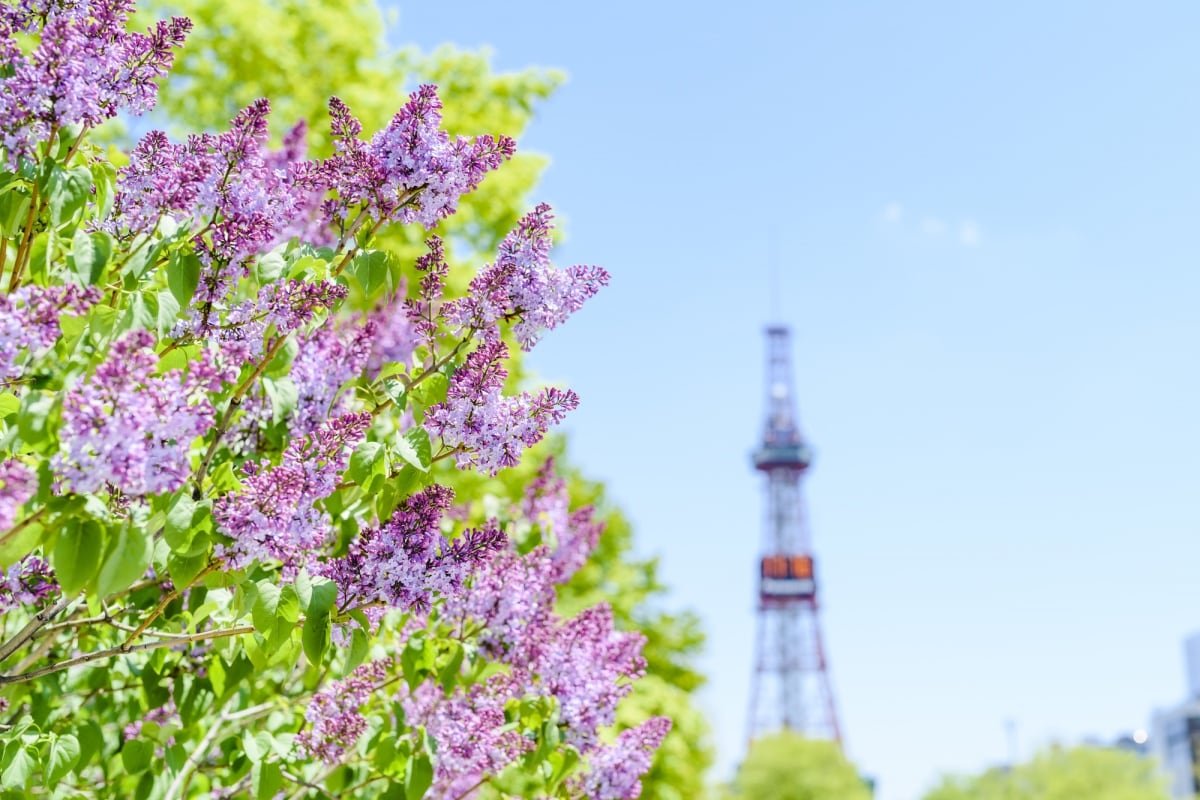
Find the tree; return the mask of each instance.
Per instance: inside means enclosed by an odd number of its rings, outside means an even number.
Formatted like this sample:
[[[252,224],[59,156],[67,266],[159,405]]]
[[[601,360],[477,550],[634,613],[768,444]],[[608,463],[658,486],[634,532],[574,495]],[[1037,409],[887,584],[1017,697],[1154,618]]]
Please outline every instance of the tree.
[[[473,472],[490,481],[512,466],[578,403],[570,389],[506,387],[510,342],[527,350],[608,282],[600,267],[554,267],[552,214],[543,204],[524,214],[464,291],[449,284],[448,252],[434,234],[417,264],[405,264],[387,244],[399,228],[433,229],[513,153],[514,141],[498,132],[454,140],[443,128],[437,89],[421,86],[374,137],[341,101],[330,102],[330,157],[305,158],[300,128],[270,146],[270,103],[258,99],[236,113],[228,128],[173,142],[162,131],[147,132],[118,166],[89,137],[106,118],[147,110],[191,23],[172,17],[140,33],[127,29],[127,2],[0,4],[0,612],[0,792],[6,797],[406,797],[462,798],[480,791],[502,796],[633,800],[671,721],[658,716],[609,736],[619,705],[643,670],[643,636],[616,628],[613,608],[556,609],[557,592],[590,558],[601,528],[593,510],[573,504],[565,482],[547,465],[476,525]]]
[[[733,784],[729,789],[729,800],[870,800],[871,792],[852,764],[847,761],[837,744],[830,741],[809,739],[787,731],[758,739],[753,742],[745,759],[739,768]]]
[[[412,49],[394,52],[385,43],[383,14],[373,0],[157,0],[147,6],[154,17],[183,12],[198,24],[181,51],[173,74],[182,78],[163,87],[160,110],[178,125],[208,130],[221,126],[239,107],[261,96],[272,99],[274,136],[282,136],[293,121],[306,118],[311,124],[310,148],[317,155],[328,155],[333,142],[322,134],[329,94],[339,94],[368,127],[384,125],[394,111],[394,98],[401,87],[421,82],[436,83],[445,102],[445,128],[452,134],[470,135],[499,129],[518,137],[531,120],[539,102],[548,97],[564,79],[559,71],[539,69],[494,74],[485,55],[444,47],[428,55]],[[704,681],[693,663],[703,644],[703,633],[694,614],[671,614],[660,608],[665,589],[657,576],[657,562],[633,557],[633,531],[622,513],[606,496],[603,484],[589,480],[566,459],[566,443],[553,436],[531,451],[523,463],[494,477],[447,471],[438,478],[468,497],[500,496],[514,503],[547,457],[555,457],[574,504],[594,506],[607,527],[591,559],[559,592],[559,607],[569,614],[603,601],[611,604],[618,626],[645,634],[648,679],[638,683],[618,720],[622,727],[633,726],[658,713],[676,721],[644,784],[644,800],[701,797],[706,772],[713,760],[707,724],[691,695]],[[449,285],[462,290],[473,272],[465,266],[491,252],[519,216],[547,160],[539,155],[518,152],[461,202],[457,213],[441,222],[437,228],[460,263],[449,275]],[[385,242],[397,255],[392,269],[418,254],[421,239],[399,226]],[[514,359],[509,387],[531,383]],[[473,521],[484,522],[486,513],[478,503]]]
[[[1056,746],[1041,752],[1030,761],[1012,768],[993,768],[976,776],[944,778],[940,785],[926,795],[924,800],[1076,800],[1083,797],[1092,800],[1170,800],[1165,781],[1152,760],[1124,751],[1110,748],[1084,747],[1065,748]]]

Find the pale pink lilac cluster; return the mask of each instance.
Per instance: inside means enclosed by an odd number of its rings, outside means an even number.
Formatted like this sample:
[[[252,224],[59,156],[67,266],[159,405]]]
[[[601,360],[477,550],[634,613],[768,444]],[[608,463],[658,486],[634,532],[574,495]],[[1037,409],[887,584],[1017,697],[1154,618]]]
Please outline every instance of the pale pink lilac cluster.
[[[49,596],[58,593],[59,588],[49,564],[44,560],[35,556],[27,556],[6,569],[0,568],[0,613],[21,606],[39,606]]]
[[[495,263],[484,268],[472,281],[467,296],[445,304],[444,313],[446,321],[464,331],[485,332],[501,320],[516,320],[512,327],[513,334],[524,350],[529,350],[541,337],[544,331],[557,327],[609,282],[609,273],[598,267],[577,265],[564,270],[557,269],[551,264],[550,253],[553,243],[553,216],[549,205],[541,204],[520,220],[517,228],[509,233],[501,242]]]
[[[337,763],[347,749],[354,746],[367,727],[367,722],[360,710],[374,692],[385,682],[392,663],[390,659],[382,659],[358,666],[347,678],[330,683],[314,694],[305,712],[306,727],[294,738],[294,746],[303,756],[318,758],[329,764]]]
[[[488,172],[494,170],[515,152],[515,143],[510,137],[483,135],[474,138],[452,137],[440,129],[442,105],[434,86],[424,85],[412,94],[387,127],[376,133],[368,143],[358,139],[362,126],[340,99],[332,97],[329,104],[336,154],[323,165],[323,174],[338,194],[338,203],[331,206],[332,213],[345,213],[362,205],[373,219],[406,223],[417,222],[430,229],[455,211],[460,196],[473,190]]]
[[[0,532],[6,532],[14,526],[20,507],[32,497],[38,488],[38,480],[36,474],[23,463],[14,459],[0,462]]]
[[[56,132],[75,125],[94,126],[122,111],[136,115],[155,107],[158,77],[165,75],[192,25],[186,18],[178,17],[157,23],[144,34],[126,30],[134,5],[132,0],[96,0],[69,2],[42,1],[0,5],[0,63],[6,64],[5,77],[0,82],[0,136],[11,168],[21,159],[37,159],[36,144],[49,141]],[[40,40],[31,53],[22,51],[18,36],[40,30]]]
[[[61,450],[52,463],[68,488],[82,494],[110,486],[131,497],[174,491],[185,484],[191,469],[190,457],[193,441],[207,432],[214,423],[215,411],[207,393],[219,390],[231,375],[215,368],[206,351],[192,361],[186,374],[178,369],[155,375],[158,364],[153,333],[144,330],[128,333],[115,342],[108,357],[89,378],[80,380],[64,394],[60,434]]]
[[[0,295],[0,383],[19,379],[25,371],[20,359],[23,353],[35,354],[52,347],[61,335],[59,319],[63,313],[77,315],[85,313],[99,298],[99,290],[95,287],[81,288],[74,285],[43,287],[30,285],[22,287],[9,294]]]
[[[503,396],[502,389],[507,373],[503,365],[508,356],[507,347],[501,340],[483,341],[466,359],[450,380],[446,400],[428,409],[424,424],[430,434],[441,438],[444,445],[456,451],[455,460],[460,468],[474,468],[483,473],[494,475],[502,469],[516,465],[525,449],[539,442],[551,426],[561,422],[567,413],[578,405],[578,397],[573,391],[547,387],[534,394],[526,392],[511,396]]]
[[[245,477],[239,489],[221,496],[214,502],[213,513],[220,532],[231,538],[233,543],[219,545],[215,554],[225,558],[231,568],[241,568],[255,562],[281,561],[285,576],[294,575],[306,558],[320,551],[326,543],[330,529],[328,515],[315,504],[331,495],[348,463],[351,450],[363,437],[370,424],[370,415],[364,413],[345,415],[328,421],[311,434],[292,440],[286,448],[278,465],[248,462],[245,466]]]
[[[363,529],[351,544],[347,555],[322,565],[318,571],[338,584],[344,606],[357,606],[375,603],[421,613],[429,611],[436,596],[446,597],[461,591],[468,574],[491,554],[499,550],[507,540],[497,529],[469,530],[450,541],[441,532],[442,519],[452,502],[453,492],[446,487],[433,485],[403,500],[387,522],[378,527]]]
[[[587,771],[571,780],[571,787],[589,800],[636,800],[642,792],[641,778],[650,768],[654,754],[671,727],[671,719],[664,717],[654,717],[636,727],[625,730],[619,734],[614,744],[598,747],[591,751]]]

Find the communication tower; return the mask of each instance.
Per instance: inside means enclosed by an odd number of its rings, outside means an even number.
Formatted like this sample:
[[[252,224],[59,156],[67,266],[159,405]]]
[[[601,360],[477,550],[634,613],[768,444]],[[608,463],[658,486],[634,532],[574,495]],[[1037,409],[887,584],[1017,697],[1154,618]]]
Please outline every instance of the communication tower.
[[[766,478],[766,509],[759,573],[755,666],[748,713],[748,735],[750,740],[783,728],[813,738],[842,741],[820,628],[817,573],[805,517],[801,483],[812,463],[812,454],[801,433],[798,423],[792,381],[789,328],[779,325],[767,327],[767,380],[766,417],[761,445],[753,452],[753,464]]]

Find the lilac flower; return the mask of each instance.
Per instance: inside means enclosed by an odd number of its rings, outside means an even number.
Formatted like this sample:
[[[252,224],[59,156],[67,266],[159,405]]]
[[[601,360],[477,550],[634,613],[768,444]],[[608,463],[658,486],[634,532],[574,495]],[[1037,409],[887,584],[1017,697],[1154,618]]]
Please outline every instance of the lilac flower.
[[[562,723],[566,728],[565,741],[583,750],[595,743],[597,729],[613,723],[617,704],[632,688],[630,681],[644,674],[645,662],[640,654],[646,638],[640,633],[614,631],[611,607],[600,605],[585,610],[575,617],[542,633],[530,668],[538,677],[541,690],[558,698]]]
[[[357,139],[362,127],[344,103],[336,97],[329,102],[336,153],[323,167],[342,203],[341,212],[363,204],[376,220],[419,222],[429,229],[456,210],[459,197],[473,190],[488,172],[495,169],[515,152],[515,142],[507,137],[480,136],[470,140],[460,136],[453,140],[441,129],[441,102],[434,87],[426,84],[414,92],[386,128],[376,133],[368,144]]]
[[[423,273],[418,296],[405,301],[406,314],[411,324],[415,337],[432,348],[439,329],[439,307],[449,269],[445,259],[444,245],[440,237],[432,236],[425,242],[429,252],[417,259],[416,269]]]
[[[640,779],[650,768],[655,751],[671,728],[671,720],[665,717],[654,717],[634,728],[623,731],[613,745],[599,747],[592,751],[589,757],[589,767],[586,773],[571,780],[571,786],[590,800],[637,800],[642,790]]]
[[[47,562],[35,556],[27,556],[6,569],[0,568],[0,611],[6,611],[22,605],[33,606],[40,605],[47,596],[58,593],[59,587]]]
[[[155,376],[158,360],[153,348],[154,335],[145,330],[128,333],[112,345],[110,356],[89,380],[80,382],[67,391],[63,404],[63,422],[60,434],[62,448],[53,465],[74,492],[94,492],[109,483],[127,495],[139,496],[173,491],[184,485],[190,472],[191,444],[213,425],[215,413],[207,393],[218,390],[227,376],[214,369],[205,352],[185,376],[177,369]]]
[[[368,319],[360,325],[353,325],[334,331],[318,329],[297,338],[298,352],[292,363],[290,375],[298,390],[298,401],[290,421],[294,433],[303,434],[313,431],[328,417],[346,412],[350,395],[338,396],[339,388],[362,372],[370,357],[376,329],[374,322]]]
[[[0,295],[0,383],[20,378],[25,368],[16,362],[23,351],[35,353],[52,347],[61,334],[58,317],[63,313],[82,314],[99,299],[99,291],[94,286],[83,289],[73,285],[50,287],[25,286],[8,295]]]
[[[373,378],[378,375],[385,365],[396,363],[408,363],[411,359],[417,343],[417,334],[409,317],[406,303],[399,299],[404,296],[405,288],[403,284],[397,289],[396,296],[378,304],[366,317],[373,326],[375,334],[370,343],[370,351],[366,365],[367,374]]]
[[[503,468],[515,466],[524,450],[540,441],[551,425],[559,423],[579,402],[573,391],[545,388],[535,395],[524,392],[515,396],[503,396],[501,390],[507,373],[502,364],[508,352],[502,341],[494,340],[482,342],[450,380],[446,400],[428,409],[424,425],[432,435],[440,436],[446,446],[457,449],[456,462],[460,468],[473,467],[484,473],[493,475]]]
[[[136,720],[126,725],[123,730],[123,738],[126,742],[139,736],[145,723],[153,723],[161,726],[180,721],[178,709],[173,698],[168,698],[166,703],[156,708],[148,710],[142,719]],[[170,743],[174,743],[172,738]]]
[[[285,576],[294,574],[305,557],[317,551],[325,544],[331,527],[327,515],[313,505],[332,494],[348,463],[350,450],[361,440],[370,424],[369,414],[349,414],[327,422],[310,435],[295,439],[285,448],[280,465],[270,466],[265,462],[245,464],[246,477],[241,488],[215,500],[213,512],[220,531],[234,540],[230,545],[218,545],[217,556],[225,556],[231,568],[241,568],[255,561],[279,560],[283,563]]]
[[[545,331],[557,327],[609,282],[609,274],[600,267],[573,266],[565,270],[555,269],[550,261],[553,216],[548,205],[540,204],[520,221],[517,228],[508,234],[501,243],[495,263],[484,268],[471,282],[468,295],[445,305],[445,320],[467,331],[485,331],[500,320],[517,319],[512,331],[523,350],[530,350]]]
[[[450,596],[458,592],[470,571],[505,543],[504,535],[496,530],[470,530],[451,543],[440,532],[441,521],[453,498],[453,491],[435,484],[405,499],[381,527],[364,529],[352,543],[348,554],[323,566],[320,572],[337,583],[347,605],[360,605],[376,601],[408,611],[427,612],[435,596]]]
[[[495,774],[533,748],[533,742],[506,724],[505,705],[509,700],[522,698],[522,685],[511,676],[501,674],[468,688],[459,687],[449,697],[434,681],[427,681],[410,693],[401,692],[406,723],[412,726],[424,726],[427,733],[436,743],[434,784],[430,796],[446,798],[462,797],[484,777]]]
[[[49,140],[52,132],[76,125],[94,126],[123,110],[137,115],[155,106],[157,89],[154,81],[166,73],[172,63],[174,50],[181,45],[192,24],[185,17],[159,22],[145,34],[128,32],[126,26],[134,4],[129,0],[93,0],[87,3],[25,4],[20,8],[6,6],[0,16],[0,56],[9,69],[8,76],[0,84],[0,133],[11,167],[22,158],[36,158],[35,145]],[[36,32],[40,24],[40,40],[27,56],[16,43],[16,34]]]
[[[329,764],[337,763],[347,748],[353,747],[367,728],[367,722],[360,709],[384,680],[391,662],[388,658],[361,665],[348,678],[330,683],[315,694],[304,712],[308,726],[295,737],[294,744],[304,757],[319,758]]]
[[[260,290],[258,304],[266,324],[274,324],[279,333],[287,333],[304,326],[320,313],[331,310],[347,296],[347,288],[331,281],[315,282],[305,282],[294,280],[286,280],[266,285]]]
[[[546,460],[535,479],[528,487],[518,510],[531,523],[541,526],[544,540],[552,542],[551,560],[554,570],[554,583],[561,584],[567,582],[586,562],[594,549],[605,526],[603,522],[594,519],[594,507],[586,506],[573,512],[569,511],[569,495],[565,481],[555,474],[554,459],[550,457]]]
[[[206,234],[195,239],[196,252],[205,267],[196,300],[204,312],[200,335],[211,333],[213,307],[219,311],[227,299],[238,276],[248,274],[247,260],[300,232],[310,230],[325,187],[313,163],[288,160],[302,153],[297,131],[276,154],[267,150],[269,103],[261,99],[239,113],[231,122],[231,129],[225,133],[192,135],[184,144],[171,144],[160,130],[145,135],[131,154],[130,163],[120,171],[117,197],[108,227],[129,233],[142,233],[153,229],[161,217],[168,214],[187,227],[204,225]]]
[[[0,462],[0,532],[5,532],[12,528],[16,520],[18,509],[33,496],[39,486],[36,474],[22,463],[16,460]]]
[[[556,598],[553,581],[554,570],[547,548],[539,547],[523,557],[511,551],[498,553],[476,571],[469,591],[449,596],[441,608],[441,617],[450,624],[464,629],[477,625],[482,628],[478,639],[481,651],[489,656],[510,664],[530,664],[541,646],[543,633],[551,627],[553,620],[552,610]]]

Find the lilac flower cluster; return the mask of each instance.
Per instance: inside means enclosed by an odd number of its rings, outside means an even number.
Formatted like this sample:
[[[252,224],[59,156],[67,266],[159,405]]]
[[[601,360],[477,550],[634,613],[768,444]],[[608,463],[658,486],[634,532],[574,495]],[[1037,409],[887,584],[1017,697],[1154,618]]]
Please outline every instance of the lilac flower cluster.
[[[375,331],[375,325],[369,320],[360,326],[353,325],[334,331],[318,329],[297,338],[298,352],[292,364],[290,375],[297,388],[298,400],[289,422],[295,434],[304,434],[314,430],[328,417],[346,412],[348,396],[338,397],[338,390],[347,382],[361,373],[371,354]]]
[[[437,744],[435,778],[430,796],[444,798],[465,797],[483,776],[496,774],[532,748],[533,743],[506,724],[505,703],[522,696],[523,687],[510,675],[499,674],[468,688],[459,687],[448,698],[438,684],[431,682],[423,683],[410,693],[401,692],[406,723],[424,726],[427,733]]]
[[[376,220],[419,222],[429,229],[456,210],[459,197],[475,188],[487,173],[495,169],[515,152],[515,143],[510,137],[482,135],[470,140],[460,136],[452,140],[440,127],[442,105],[434,86],[424,85],[412,94],[387,127],[375,134],[368,144],[358,139],[362,126],[340,99],[332,97],[329,104],[336,154],[323,165],[323,174],[338,194],[342,213],[362,204]]]
[[[565,584],[586,562],[595,548],[604,529],[604,523],[595,519],[595,508],[587,505],[571,512],[569,508],[570,501],[566,482],[556,474],[554,457],[546,459],[535,478],[527,488],[518,510],[521,516],[530,523],[541,527],[544,540],[553,542],[551,557],[554,584]]]
[[[0,135],[11,168],[21,159],[36,159],[35,145],[50,141],[54,133],[73,125],[94,126],[123,110],[136,115],[154,107],[157,93],[156,79],[166,73],[192,25],[186,18],[174,18],[157,23],[144,34],[126,31],[133,0],[92,0],[88,2],[26,2],[0,5],[0,61],[6,65],[5,77],[0,83]],[[29,55],[18,44],[19,35],[40,32],[40,41]]]
[[[405,310],[417,340],[433,348],[439,329],[440,305],[449,268],[446,261],[444,244],[439,236],[431,236],[426,242],[428,252],[417,259],[415,266],[422,276],[417,297],[406,299]]]
[[[141,733],[143,726],[147,723],[152,723],[162,726],[180,721],[179,711],[173,698],[169,698],[165,704],[150,710],[140,719],[127,724],[123,730],[123,739],[127,741],[138,737]],[[172,737],[168,744],[175,743]]]
[[[585,773],[572,779],[570,786],[590,800],[636,800],[641,794],[641,776],[649,770],[654,753],[671,728],[671,720],[665,717],[654,717],[636,727],[628,729],[619,734],[614,745],[597,747],[590,753],[588,769]]]
[[[494,475],[502,468],[515,466],[524,450],[540,441],[551,426],[560,422],[579,403],[574,391],[548,387],[533,395],[526,391],[514,396],[504,396],[501,392],[507,373],[503,365],[508,355],[507,346],[497,339],[481,343],[466,359],[450,380],[446,400],[428,409],[424,424],[431,435],[440,436],[445,445],[457,450],[456,462],[460,468],[474,467],[481,472]]]
[[[406,303],[398,299],[404,297],[405,289],[403,283],[398,289],[395,296],[379,303],[365,318],[375,329],[375,335],[370,344],[370,351],[366,365],[367,375],[373,378],[378,375],[385,365],[397,362],[409,363],[417,344],[417,333],[409,316]]]
[[[173,491],[184,485],[190,471],[191,444],[214,424],[215,411],[206,393],[218,390],[231,376],[216,369],[205,350],[184,375],[177,369],[155,376],[158,361],[152,332],[142,330],[126,334],[115,342],[108,358],[90,379],[81,381],[66,392],[62,410],[61,451],[54,459],[54,466],[70,489],[79,493],[94,492],[109,484],[126,495],[137,496]]]
[[[287,280],[266,285],[259,291],[258,306],[264,315],[263,323],[275,325],[278,333],[287,333],[305,326],[320,313],[332,310],[345,298],[348,292],[346,287],[331,281],[309,282],[294,280]]]
[[[38,482],[36,474],[17,459],[0,462],[0,533],[13,528],[20,506],[29,500],[37,490]]]
[[[565,270],[555,269],[549,260],[552,246],[553,216],[548,204],[540,204],[520,221],[517,228],[509,233],[501,243],[495,263],[486,267],[471,281],[469,295],[446,304],[444,311],[446,321],[467,331],[486,331],[501,320],[518,320],[511,330],[524,351],[531,349],[545,330],[557,327],[609,282],[609,274],[600,267],[573,266]]]
[[[306,557],[318,551],[326,542],[330,529],[329,517],[314,504],[331,495],[348,463],[350,450],[363,438],[370,424],[370,416],[366,413],[345,415],[328,421],[311,434],[294,440],[287,446],[278,465],[271,466],[264,462],[245,464],[246,477],[241,488],[218,498],[212,511],[221,532],[233,539],[231,544],[218,546],[216,556],[225,557],[230,568],[241,568],[255,561],[277,560],[282,562],[285,576],[293,575]]]
[[[59,319],[61,313],[82,314],[100,298],[97,287],[82,288],[72,285],[49,287],[25,286],[8,295],[0,295],[0,383],[21,378],[24,369],[17,360],[24,351],[35,352],[52,347],[61,334]]]
[[[191,135],[184,144],[172,144],[160,130],[147,133],[132,151],[129,164],[120,172],[111,225],[132,234],[151,231],[164,215],[170,215],[184,225],[204,224],[203,234],[195,237],[196,252],[206,267],[196,299],[205,308],[201,333],[208,335],[212,308],[226,302],[236,277],[247,274],[246,259],[288,239],[299,228],[305,228],[315,206],[314,197],[324,192],[312,162],[286,160],[304,149],[293,140],[277,153],[267,151],[269,103],[264,98],[240,112],[231,122],[231,129],[225,133]]]
[[[337,583],[345,605],[355,606],[376,602],[410,611],[427,612],[436,596],[449,596],[460,591],[468,574],[488,556],[505,545],[505,537],[497,529],[469,530],[451,542],[441,532],[442,518],[452,502],[453,492],[445,487],[433,485],[401,502],[389,520],[378,528],[365,528],[352,543],[347,555],[327,563],[318,571]]]
[[[347,748],[354,746],[367,727],[367,722],[359,709],[385,680],[391,661],[386,658],[360,665],[348,678],[330,683],[315,694],[305,712],[307,727],[296,736],[294,743],[299,752],[306,757],[319,758],[329,764],[337,763]]]
[[[57,593],[59,589],[51,568],[47,562],[35,556],[27,556],[6,569],[0,568],[0,611],[7,611],[22,605],[40,605],[46,597]]]

